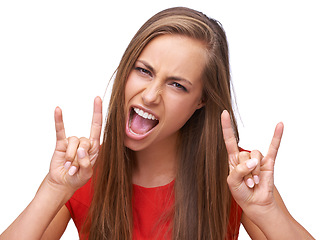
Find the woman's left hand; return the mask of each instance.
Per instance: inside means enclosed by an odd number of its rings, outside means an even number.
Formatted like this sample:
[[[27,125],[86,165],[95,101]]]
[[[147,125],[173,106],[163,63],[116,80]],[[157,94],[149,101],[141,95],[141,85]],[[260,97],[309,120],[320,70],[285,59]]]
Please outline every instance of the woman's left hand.
[[[283,123],[277,124],[269,149],[265,157],[258,151],[252,151],[251,153],[243,151],[240,152],[231,123],[229,112],[224,111],[221,116],[221,120],[223,135],[228,154],[230,171],[227,181],[231,192],[235,200],[248,215],[256,215],[268,210],[277,206],[273,195],[274,187],[274,167],[275,161],[280,144],[284,128]]]

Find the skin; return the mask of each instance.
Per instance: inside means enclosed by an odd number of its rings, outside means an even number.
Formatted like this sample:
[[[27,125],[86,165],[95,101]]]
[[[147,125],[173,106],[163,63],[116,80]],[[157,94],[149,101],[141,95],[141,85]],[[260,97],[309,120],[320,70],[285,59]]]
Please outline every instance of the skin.
[[[128,124],[130,109],[134,106],[153,114],[158,118],[159,124],[147,134],[140,136],[131,133],[127,127],[125,145],[134,150],[137,164],[133,174],[133,182],[141,186],[150,187],[165,185],[175,177],[176,141],[179,130],[196,110],[204,105],[201,100],[202,86],[201,75],[205,59],[204,46],[198,41],[184,37],[169,35],[156,38],[144,49],[129,76],[125,91],[125,111]],[[48,173],[31,203],[0,237],[0,239],[59,239],[65,230],[70,218],[69,211],[64,205],[78,188],[84,185],[92,175],[92,168],[95,162],[100,144],[100,137],[102,126],[102,101],[98,96],[95,100],[90,138],[66,137],[61,108],[55,109],[56,148],[50,164],[50,169]],[[259,151],[245,152],[240,152],[232,130],[230,116],[225,110],[221,116],[222,129],[229,156],[230,172],[228,179],[229,188],[234,198],[243,210],[242,222],[252,239],[314,239],[290,215],[274,185],[274,164],[281,140],[283,131],[283,123],[278,123],[268,152],[264,157]]]
[[[284,127],[283,123],[278,123],[275,129],[267,155],[263,156],[259,151],[255,150],[250,153],[246,152],[240,152],[232,127],[229,113],[225,110],[221,115],[221,121],[224,140],[228,151],[230,172],[227,181],[231,192],[235,200],[243,210],[242,223],[252,239],[314,239],[289,213],[285,205],[274,184],[274,167],[276,158],[281,141]],[[257,184],[248,186],[247,180],[253,176],[259,176],[259,181]]]
[[[5,231],[1,234],[0,239],[59,239],[66,227],[70,219],[69,210],[63,205],[67,202],[77,189],[84,185],[91,177],[93,172],[92,167],[95,162],[100,144],[100,137],[102,126],[102,102],[100,98],[96,97],[94,103],[94,109],[89,140],[88,138],[66,137],[61,108],[57,107],[54,114],[56,134],[56,147],[51,162],[49,172],[40,186],[34,198],[27,207]]]
[[[135,156],[138,163],[133,175],[133,183],[147,187],[152,187],[164,185],[174,179],[175,176],[176,146],[179,130],[193,114],[197,109],[203,107],[202,98],[202,82],[201,77],[206,59],[201,56],[205,56],[205,50],[202,43],[193,39],[176,35],[167,35],[157,37],[148,44],[142,52],[129,75],[125,90],[125,113],[127,113],[127,126],[128,126],[130,109],[134,106],[152,114],[158,118],[159,122],[150,132],[143,137],[132,134],[127,127],[126,131],[125,145],[135,151]]]

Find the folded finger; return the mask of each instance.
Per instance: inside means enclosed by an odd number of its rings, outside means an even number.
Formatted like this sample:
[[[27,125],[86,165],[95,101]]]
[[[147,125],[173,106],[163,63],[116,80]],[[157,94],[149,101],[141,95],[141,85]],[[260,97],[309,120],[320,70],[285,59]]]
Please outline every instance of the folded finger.
[[[77,137],[69,137],[68,140],[68,144],[65,157],[66,161],[68,161],[73,162],[76,155],[77,149],[80,141],[79,140]]]
[[[84,180],[88,180],[92,175],[93,171],[88,152],[86,146],[83,146],[83,145],[79,147],[77,151],[77,157],[79,166],[79,170],[78,172],[80,179]]]
[[[248,187],[253,188],[255,184],[252,173],[253,172],[249,172],[248,174],[243,177],[244,181]],[[250,158],[251,160],[251,154],[249,152],[243,151],[239,153],[239,163],[242,164],[246,163]]]
[[[85,138],[81,138],[79,139],[76,137],[72,137],[68,139],[70,143],[71,141],[69,152],[69,156],[66,163],[65,164],[65,168],[66,168],[70,169],[68,171],[69,175],[73,175],[78,171],[80,167],[80,163],[79,160],[85,157],[82,152],[87,152],[90,148],[90,143],[89,139]]]
[[[258,165],[258,159],[252,158],[254,159],[249,159],[246,161],[237,165],[234,169],[229,175],[227,180],[228,182],[229,187],[235,189],[239,188],[244,183],[249,187],[247,183],[244,180],[245,176],[249,175],[254,168]]]
[[[69,175],[73,175],[76,173],[78,166],[77,159],[77,150],[79,143],[79,139],[76,137],[70,137],[67,139],[68,143],[68,144],[65,156],[65,161],[64,166],[68,171]]]
[[[256,150],[252,150],[254,151],[251,151],[251,158],[254,159],[252,158],[258,159],[259,164],[257,164],[257,165],[253,171],[252,172],[253,180],[255,184],[259,184],[260,179],[259,175],[260,177],[260,165],[261,165],[260,163],[263,158],[263,156],[260,151]]]
[[[89,151],[91,147],[91,143],[90,140],[84,137],[81,137],[79,140],[79,148],[83,148],[87,153]]]

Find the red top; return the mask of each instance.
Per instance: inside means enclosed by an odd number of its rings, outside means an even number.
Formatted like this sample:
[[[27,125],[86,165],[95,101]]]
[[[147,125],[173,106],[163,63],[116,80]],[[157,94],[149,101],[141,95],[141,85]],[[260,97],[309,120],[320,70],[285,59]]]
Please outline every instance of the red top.
[[[170,220],[165,220],[172,212],[172,206],[174,201],[173,192],[174,181],[164,186],[151,188],[143,187],[133,184],[133,218],[134,226],[133,235],[135,240],[140,240],[161,239],[162,237],[157,238],[157,236],[167,236],[167,239],[171,239]],[[79,232],[86,218],[92,198],[92,193],[90,185],[91,181],[88,182],[88,183],[78,190],[75,193],[72,197],[66,204],[66,206],[70,212],[72,218]],[[232,200],[228,230],[227,236],[226,240],[237,239],[239,231],[242,209],[238,206],[234,200]],[[80,234],[80,240],[84,236]]]

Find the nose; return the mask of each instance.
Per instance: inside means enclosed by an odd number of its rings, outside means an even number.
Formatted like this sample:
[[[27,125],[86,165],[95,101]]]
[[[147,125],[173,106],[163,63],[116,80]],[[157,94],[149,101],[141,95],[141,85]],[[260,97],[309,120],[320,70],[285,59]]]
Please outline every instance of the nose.
[[[148,83],[146,87],[142,93],[142,97],[143,103],[147,105],[147,106],[155,104],[159,104],[161,99],[162,88],[158,82],[156,81],[150,81],[152,82]]]

